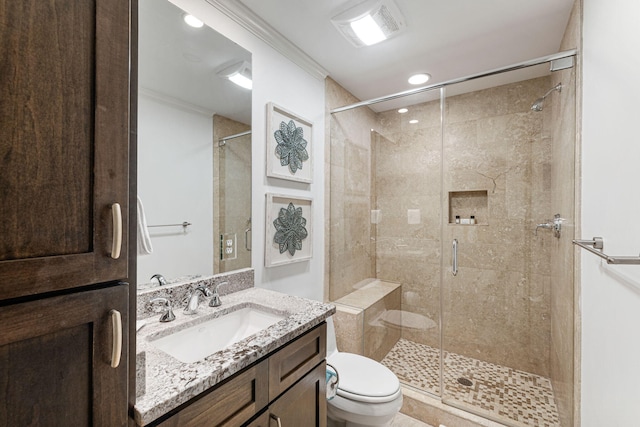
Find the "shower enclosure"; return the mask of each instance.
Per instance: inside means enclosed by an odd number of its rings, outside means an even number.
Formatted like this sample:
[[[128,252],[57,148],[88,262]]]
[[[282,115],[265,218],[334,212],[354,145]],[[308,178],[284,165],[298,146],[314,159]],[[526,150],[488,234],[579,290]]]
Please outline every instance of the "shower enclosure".
[[[213,119],[214,153],[213,159],[214,169],[214,200],[213,229],[218,232],[214,237],[213,265],[215,273],[221,273],[251,267],[251,170],[252,166],[251,147],[251,130],[249,126],[222,116],[214,115]]]
[[[573,348],[573,261],[575,113],[575,73],[572,67],[550,73],[547,59],[506,72],[493,72],[485,77],[459,81],[409,96],[332,113],[331,117],[329,271],[329,298],[339,308],[335,318],[339,347],[380,360],[398,376],[405,387],[440,399],[443,403],[513,426],[572,426]],[[357,101],[335,83],[328,82],[327,98],[334,108]]]

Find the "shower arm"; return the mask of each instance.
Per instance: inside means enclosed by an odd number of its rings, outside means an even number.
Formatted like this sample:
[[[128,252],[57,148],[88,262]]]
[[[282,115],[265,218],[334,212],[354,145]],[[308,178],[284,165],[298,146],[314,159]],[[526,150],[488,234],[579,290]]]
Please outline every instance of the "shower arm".
[[[558,83],[558,84],[546,92],[542,97],[542,99],[544,99],[550,94],[554,91],[562,92],[563,85],[561,84],[563,83]]]

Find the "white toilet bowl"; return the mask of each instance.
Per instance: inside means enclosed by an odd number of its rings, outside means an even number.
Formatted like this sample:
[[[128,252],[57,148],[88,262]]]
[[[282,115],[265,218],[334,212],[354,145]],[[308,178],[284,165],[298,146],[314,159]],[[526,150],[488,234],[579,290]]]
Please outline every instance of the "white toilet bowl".
[[[327,362],[338,371],[339,381],[336,397],[328,401],[328,415],[331,420],[345,423],[346,427],[388,426],[401,408],[403,399],[399,380],[388,368],[373,360],[359,355],[337,351],[333,322],[330,317],[327,321]]]

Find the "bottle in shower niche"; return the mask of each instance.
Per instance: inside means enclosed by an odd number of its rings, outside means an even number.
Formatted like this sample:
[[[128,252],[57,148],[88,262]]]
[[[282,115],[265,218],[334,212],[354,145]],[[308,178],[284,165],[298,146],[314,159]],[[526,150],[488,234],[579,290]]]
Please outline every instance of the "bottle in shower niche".
[[[456,224],[460,224],[461,220],[460,222],[460,217],[461,216],[457,215],[455,217],[455,222]]]
[[[471,215],[470,218],[470,222],[468,223],[472,224],[476,224],[476,220],[474,215]]]

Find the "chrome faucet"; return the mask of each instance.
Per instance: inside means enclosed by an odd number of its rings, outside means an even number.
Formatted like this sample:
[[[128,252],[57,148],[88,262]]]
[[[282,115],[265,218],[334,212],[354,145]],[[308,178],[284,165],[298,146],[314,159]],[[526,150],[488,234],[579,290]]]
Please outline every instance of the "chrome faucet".
[[[154,274],[150,279],[150,280],[157,279],[160,286],[164,286],[167,285],[166,279],[160,274]]]
[[[219,296],[218,289],[218,288],[223,285],[228,285],[228,284],[227,280],[216,285],[213,292],[213,295],[209,302],[209,306],[212,307],[219,307],[222,303]]]
[[[186,306],[184,309],[184,314],[189,314],[189,315],[197,313],[197,311],[199,304],[199,298],[201,294],[206,297],[211,297],[212,294],[209,288],[203,285],[200,285],[193,290],[188,296],[188,301]]]
[[[164,304],[165,308],[159,320],[161,322],[169,322],[175,320],[175,316],[172,310],[172,306],[170,301],[166,298],[162,297],[158,297],[153,299],[149,301],[149,304],[160,303]]]

